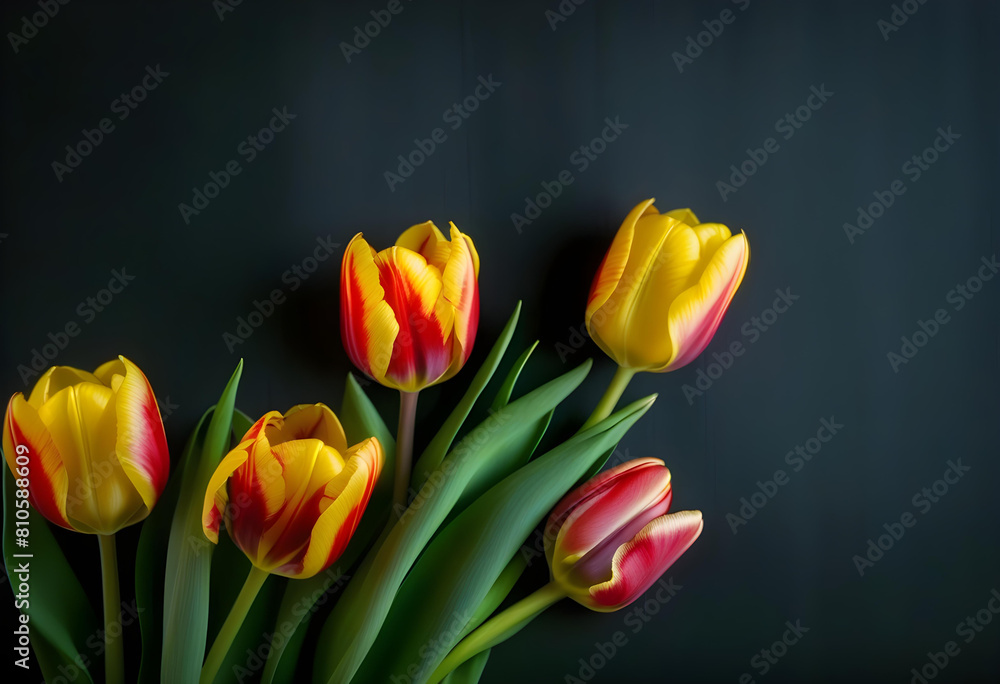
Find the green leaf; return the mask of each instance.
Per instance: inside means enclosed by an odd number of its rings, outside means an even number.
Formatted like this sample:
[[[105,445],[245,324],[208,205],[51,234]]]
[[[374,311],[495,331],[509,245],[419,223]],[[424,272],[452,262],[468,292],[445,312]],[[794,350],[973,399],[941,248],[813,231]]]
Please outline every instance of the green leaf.
[[[473,379],[469,387],[458,404],[414,465],[411,481],[414,490],[419,491],[429,476],[441,463],[481,393],[491,379],[502,359],[515,330],[521,308],[520,300],[512,314],[487,357]]]
[[[197,682],[205,654],[209,608],[209,595],[211,559],[214,546],[204,536],[201,521],[202,507],[207,486],[213,472],[229,448],[236,392],[242,372],[241,359],[212,414],[200,453],[195,448],[180,474],[181,486],[177,505],[170,528],[167,550],[164,595],[164,621],[161,678],[164,682]]]
[[[492,649],[486,649],[464,663],[442,680],[442,684],[477,684],[481,677]]]
[[[529,564],[524,554],[516,554],[510,561],[495,581],[484,599],[476,609],[468,623],[456,638],[456,643],[470,633],[489,618],[504,601]]]
[[[538,345],[537,339],[533,344],[520,355],[511,368],[492,404],[491,409],[495,411],[499,410],[508,404],[513,391],[514,386],[520,374],[532,353]]]
[[[551,411],[580,385],[592,364],[588,360],[576,368],[534,390],[488,418],[462,439],[434,471],[373,556],[364,565],[365,572],[351,582],[329,618],[320,639],[314,676],[317,681],[348,684],[365,658],[385,619],[397,590],[414,561],[446,517],[477,470],[485,463],[503,453],[535,427],[532,419]]]
[[[62,552],[44,517],[32,507],[18,507],[16,502],[28,500],[17,496],[14,478],[8,467],[3,466],[3,551],[6,574],[15,595],[21,577],[10,572],[24,562],[28,565],[29,605],[22,608],[21,613],[29,616],[30,644],[46,681],[54,681],[63,677],[60,668],[69,673],[74,673],[78,681],[90,684],[94,681],[86,666],[100,659],[100,654],[89,641],[100,638],[101,625],[93,611],[88,597]],[[17,520],[29,523],[19,526],[29,531],[29,537],[16,537]],[[21,623],[17,622],[12,625],[5,625],[8,635]],[[5,656],[18,660],[23,656],[15,651]],[[27,547],[18,547],[17,539],[27,539]],[[96,562],[97,553],[95,536],[95,550],[90,562]],[[18,554],[30,554],[32,558],[17,558]],[[26,516],[16,516],[19,511],[25,512]]]
[[[371,543],[375,536],[385,525],[389,517],[393,485],[395,454],[395,440],[376,409],[352,374],[348,374],[341,411],[338,416],[344,428],[349,446],[373,436],[379,440],[383,447],[385,461],[368,506],[359,526],[342,556],[327,571],[312,578],[288,582],[276,620],[275,633],[290,637],[273,644],[263,673],[262,684],[292,681],[303,640],[316,602],[332,588],[340,588],[347,580],[347,572]]]
[[[391,657],[382,662],[380,673],[406,672],[415,683],[425,681],[457,641],[456,620],[470,621],[524,541],[595,461],[618,441],[653,403],[650,397],[631,404],[589,429],[577,434],[506,478],[473,503],[430,543],[396,594],[387,621],[398,625],[405,621],[405,629],[384,632],[379,638],[392,640]],[[438,648],[428,649],[425,644],[435,644]],[[371,681],[383,681],[376,676]]]

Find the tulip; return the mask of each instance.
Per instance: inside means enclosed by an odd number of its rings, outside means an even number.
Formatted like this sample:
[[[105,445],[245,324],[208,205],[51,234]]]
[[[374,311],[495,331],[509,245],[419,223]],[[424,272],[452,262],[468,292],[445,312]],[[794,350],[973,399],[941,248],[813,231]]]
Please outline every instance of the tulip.
[[[369,501],[383,463],[383,448],[374,436],[349,448],[342,426],[332,411],[323,404],[295,406],[283,415],[272,410],[257,421],[238,444],[221,462],[212,476],[205,494],[202,521],[204,534],[212,543],[218,543],[219,526],[223,521],[232,540],[251,561],[252,569],[208,656],[200,680],[212,683],[255,597],[270,573],[297,579],[312,577],[328,568],[341,555],[355,531]]]
[[[411,393],[449,379],[466,363],[473,347],[479,316],[478,278],[479,258],[471,239],[451,223],[451,240],[446,239],[432,221],[408,228],[392,247],[376,253],[359,232],[350,242],[345,252],[341,275],[341,331],[344,345],[353,363],[371,378],[386,386]]]
[[[479,626],[455,646],[442,661],[428,680],[429,684],[437,684],[464,662],[516,633],[545,609],[562,599],[568,597],[594,611],[609,612],[621,609],[639,598],[697,539],[703,528],[701,511],[686,511],[667,514],[672,495],[669,471],[658,458],[645,458],[631,461],[601,473],[563,498],[551,514],[545,529],[545,550],[551,573],[550,582]]]
[[[18,392],[9,401],[4,423],[3,444],[8,467],[24,488],[33,507],[51,522],[69,530],[106,536],[146,518],[165,487],[169,471],[169,457],[163,426],[155,396],[143,372],[124,356],[100,366],[94,373],[65,366],[52,366],[37,382],[27,400]],[[27,476],[21,476],[21,466],[27,468]]]
[[[400,416],[397,434],[395,483],[393,499],[396,507],[405,506],[408,498],[417,394],[421,389],[444,381],[455,375],[466,363],[473,347],[479,319],[479,298],[478,287],[479,257],[471,239],[451,223],[450,242],[433,223],[429,221],[411,227],[402,234],[393,247],[377,253],[358,232],[345,251],[341,274],[341,332],[344,345],[353,363],[367,375],[381,384],[400,391]]]
[[[114,533],[147,517],[163,492],[169,473],[169,454],[158,405],[147,378],[135,364],[121,356],[98,367],[93,373],[66,366],[51,366],[35,385],[27,401],[20,392],[11,397],[4,420],[3,443],[5,458],[18,486],[35,509],[54,524],[73,531],[97,535],[101,554],[105,626],[104,634],[107,681],[115,683],[124,681],[124,659],[121,639],[113,636],[109,626],[118,624],[121,607]]]
[[[587,302],[585,321],[588,332],[597,345],[618,364],[619,369],[605,396],[586,426],[592,425],[610,414],[633,374],[640,371],[669,372],[687,365],[706,348],[719,326],[744,276],[749,259],[749,246],[745,234],[733,236],[726,226],[716,223],[701,223],[690,209],[680,209],[660,214],[650,199],[637,205],[625,219],[595,275]]]
[[[594,611],[611,612],[628,605],[646,591],[696,540],[704,527],[700,511],[685,511],[667,515],[672,496],[670,472],[659,459],[645,458],[630,461],[598,475],[563,499],[551,515],[546,528],[545,545],[553,582],[562,587],[570,598]]]

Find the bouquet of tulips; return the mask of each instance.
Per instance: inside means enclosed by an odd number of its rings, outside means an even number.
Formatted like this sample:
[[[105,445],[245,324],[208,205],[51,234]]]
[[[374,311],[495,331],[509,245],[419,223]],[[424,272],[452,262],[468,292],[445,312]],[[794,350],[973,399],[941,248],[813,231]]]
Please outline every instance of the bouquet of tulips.
[[[597,612],[615,611],[636,600],[698,538],[703,525],[700,511],[668,512],[672,496],[670,471],[651,455],[601,471],[619,440],[652,405],[655,395],[616,408],[629,380],[637,371],[668,372],[692,362],[708,345],[743,278],[750,255],[747,240],[684,209],[661,214],[648,199],[626,216],[594,278],[584,316],[591,337],[619,368],[590,418],[571,437],[555,445],[543,440],[555,410],[586,379],[590,360],[534,389],[516,387],[534,346],[504,364],[519,315],[515,311],[476,374],[466,373],[467,391],[439,426],[421,420],[423,453],[413,454],[418,392],[455,376],[468,361],[478,331],[480,259],[471,238],[452,224],[447,237],[431,221],[407,229],[392,247],[376,252],[359,233],[345,249],[341,274],[340,325],[346,353],[365,376],[400,393],[398,427],[393,434],[354,376],[348,376],[339,415],[323,404],[303,404],[252,419],[235,408],[242,361],[215,405],[206,412],[172,467],[154,390],[138,366],[122,355],[91,372],[65,366],[50,367],[27,397],[13,395],[4,418],[4,559],[15,594],[26,589],[19,572],[31,572],[31,597],[19,602],[17,666],[26,667],[32,650],[48,682],[125,682],[123,604],[141,625],[141,663],[128,682],[300,682],[308,671],[317,684],[359,682],[478,682],[492,649],[563,597]],[[103,628],[48,524],[98,537],[103,579]],[[518,601],[507,600],[528,562],[522,548],[541,529],[551,581]],[[115,533],[141,521],[133,601],[121,601]],[[326,603],[334,605],[321,620],[311,620]]]

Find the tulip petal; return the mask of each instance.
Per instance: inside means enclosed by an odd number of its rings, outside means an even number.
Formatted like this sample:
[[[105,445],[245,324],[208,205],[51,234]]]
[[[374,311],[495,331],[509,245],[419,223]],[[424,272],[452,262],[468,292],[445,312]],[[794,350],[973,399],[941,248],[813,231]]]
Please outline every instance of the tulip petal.
[[[323,403],[296,405],[284,413],[282,427],[268,433],[269,442],[273,445],[288,441],[306,439],[317,439],[339,451],[345,451],[348,447],[344,430],[339,420],[332,410]]]
[[[394,339],[391,356],[384,378],[373,376],[379,381],[405,391],[415,391],[439,380],[451,365],[452,353],[450,338],[454,321],[454,309],[438,301],[443,285],[440,271],[415,252],[399,247],[391,247],[376,254],[375,263],[379,270],[386,303],[395,314],[399,332]]]
[[[249,456],[249,443],[243,442],[223,458],[210,479],[203,504],[202,521],[203,532],[210,541],[217,544],[220,524],[229,501],[226,484],[232,473],[244,464]]]
[[[744,233],[727,240],[715,253],[706,267],[697,284],[680,294],[670,305],[668,316],[669,338],[672,344],[672,350],[667,363],[654,370],[662,372],[678,369],[695,359],[708,345],[719,326],[724,315],[744,276],[749,259],[749,246]]]
[[[116,453],[122,468],[142,499],[147,509],[151,510],[162,493],[169,475],[169,454],[162,419],[155,396],[147,379],[140,369],[123,355],[119,359],[123,372],[123,380],[116,382],[115,408],[117,421],[117,440]],[[105,369],[106,364],[97,370]]]
[[[454,331],[455,335],[457,371],[467,361],[473,346],[479,319],[479,296],[477,280],[478,269],[473,259],[474,249],[470,240],[452,223],[451,228],[452,247],[450,256],[442,274],[442,298],[454,308]]]
[[[93,374],[86,371],[67,366],[53,366],[48,369],[35,384],[28,400],[29,404],[37,409],[52,396],[63,389],[82,382],[89,382],[97,384],[101,384],[100,380]]]
[[[612,577],[607,581],[591,587],[590,595],[597,605],[589,605],[593,609],[604,612],[616,610],[628,604],[643,594],[697,539],[704,527],[701,511],[682,511],[657,518],[644,527],[634,539],[620,547],[614,555]]]
[[[17,456],[27,456],[29,472],[27,489],[31,505],[50,521],[67,529],[73,529],[66,514],[66,504],[69,478],[60,453],[35,408],[19,392],[10,399],[4,419],[3,448],[7,464],[17,480]],[[27,454],[20,454],[17,449],[21,446],[27,447]]]
[[[319,505],[320,513],[313,527],[308,545],[299,559],[291,561],[273,572],[289,577],[304,578],[312,577],[327,568],[342,554],[355,530],[366,507],[379,475],[384,457],[381,445],[376,438],[371,438],[351,448],[346,455],[346,468],[326,486],[325,495]]]
[[[359,232],[351,241],[345,251],[341,273],[341,334],[346,351],[355,365],[371,377],[381,382],[385,376],[391,358],[394,341],[399,333],[399,327],[392,309],[386,302],[379,271],[375,261],[375,253]]]
[[[674,218],[692,227],[698,226],[699,222],[696,216],[690,208],[682,208],[680,209],[675,209],[664,213],[664,215]]]
[[[706,267],[710,260],[710,256],[715,254],[715,253],[723,243],[731,237],[731,232],[728,227],[722,224],[714,223],[705,223],[693,227],[700,243],[702,258],[702,262]],[[701,270],[696,275],[695,281],[701,276]]]
[[[595,275],[588,298],[585,316],[585,321],[589,331],[592,317],[608,300],[615,291],[628,263],[633,241],[636,222],[643,216],[657,214],[657,210],[653,204],[655,199],[651,198],[636,205],[626,217],[614,238]]]
[[[448,261],[451,250],[451,245],[448,240],[431,220],[411,227],[402,233],[396,242],[396,246],[406,248],[423,256],[427,262],[442,270]]]
[[[627,304],[612,316],[613,325],[603,327],[603,338],[612,348],[620,349],[624,357],[618,361],[629,368],[643,369],[659,366],[671,353],[671,341],[668,329],[668,318],[663,314],[667,304],[691,286],[691,273],[699,268],[700,243],[694,229],[672,218],[659,216],[645,219],[637,225],[632,255],[620,288],[627,286],[633,293]]]

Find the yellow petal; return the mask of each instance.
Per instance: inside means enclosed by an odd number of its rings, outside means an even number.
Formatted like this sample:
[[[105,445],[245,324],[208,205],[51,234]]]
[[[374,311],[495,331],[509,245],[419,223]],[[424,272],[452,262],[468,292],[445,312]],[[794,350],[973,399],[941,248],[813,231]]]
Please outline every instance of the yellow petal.
[[[443,285],[441,297],[454,308],[454,330],[458,344],[462,350],[471,350],[478,322],[478,296],[477,271],[473,259],[474,250],[471,246],[471,241],[467,240],[452,222],[451,227],[452,250],[448,261],[442,273]]]
[[[451,246],[445,237],[432,221],[428,221],[413,226],[406,230],[396,241],[396,246],[406,248],[423,256],[427,262],[432,264],[440,270],[443,270],[449,258]]]
[[[688,208],[684,208],[680,209],[676,209],[666,212],[665,215],[676,219],[692,227],[698,226],[699,222],[692,210]]]
[[[339,451],[346,451],[348,445],[343,428],[339,420],[332,410],[324,404],[302,404],[294,406],[285,413],[280,429],[268,438],[272,445],[287,441],[312,438],[317,439]]]
[[[658,212],[653,204],[655,200],[651,198],[635,206],[626,217],[616,234],[609,249],[597,270],[591,288],[585,314],[586,325],[590,330],[592,317],[608,300],[615,291],[628,263],[637,220],[644,215],[654,215]]]
[[[227,454],[222,460],[210,479],[203,502],[202,522],[203,532],[210,541],[217,544],[220,524],[229,501],[226,485],[231,474],[246,462],[249,456],[248,449],[251,443],[246,441]]]
[[[345,348],[352,361],[364,372],[380,382],[384,377],[390,361],[394,341],[400,329],[392,309],[386,301],[379,270],[375,262],[375,253],[359,232],[351,241],[345,251],[341,274],[341,332]]]
[[[35,385],[27,402],[37,409],[53,395],[65,388],[83,382],[101,384],[97,377],[89,372],[67,366],[52,366],[44,373]]]
[[[50,521],[67,529],[73,529],[66,513],[66,503],[68,488],[68,476],[60,454],[47,429],[34,409],[19,392],[11,398],[5,415],[3,433],[3,449],[6,462],[16,480],[26,480],[30,504]],[[27,457],[28,478],[23,478],[18,472],[18,460],[22,461]],[[18,451],[18,447],[26,447],[26,453]]]
[[[669,336],[673,344],[672,353],[665,363],[655,370],[663,372],[677,369],[689,363],[701,353],[711,340],[744,276],[749,259],[749,244],[743,233],[725,241],[712,257],[697,284],[685,291],[669,307]]]
[[[116,455],[124,472],[142,499],[148,511],[152,509],[166,485],[169,473],[169,453],[159,408],[150,384],[142,372],[134,363],[122,356],[119,361],[121,369],[116,369],[113,380],[117,426]],[[108,364],[97,370],[103,370]]]

